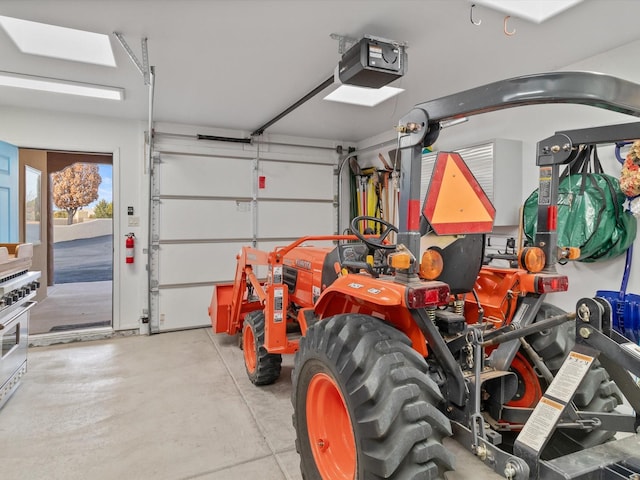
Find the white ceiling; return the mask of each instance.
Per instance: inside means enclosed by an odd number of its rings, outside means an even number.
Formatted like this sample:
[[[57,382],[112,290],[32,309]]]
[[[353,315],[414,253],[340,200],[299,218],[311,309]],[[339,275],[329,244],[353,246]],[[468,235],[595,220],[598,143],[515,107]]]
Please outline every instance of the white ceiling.
[[[148,95],[140,74],[111,32],[120,31],[137,55],[141,57],[140,39],[148,36],[149,64],[156,67],[155,121],[235,129],[250,133],[332,75],[340,57],[337,42],[329,37],[332,32],[355,38],[368,34],[408,43],[408,74],[391,85],[404,87],[405,93],[372,109],[323,101],[330,88],[269,128],[266,132],[307,137],[357,141],[387,131],[416,103],[496,80],[524,74],[556,70],[640,38],[640,29],[635,27],[640,16],[640,0],[587,0],[539,25],[513,16],[508,24],[517,34],[508,37],[503,31],[504,14],[476,5],[473,16],[483,24],[476,26],[469,21],[471,2],[464,0],[58,0],[3,0],[0,4],[1,15],[110,34],[118,68],[106,67],[22,54],[0,28],[0,70],[120,87],[126,90],[124,103],[0,87],[0,105],[34,108],[146,120]]]

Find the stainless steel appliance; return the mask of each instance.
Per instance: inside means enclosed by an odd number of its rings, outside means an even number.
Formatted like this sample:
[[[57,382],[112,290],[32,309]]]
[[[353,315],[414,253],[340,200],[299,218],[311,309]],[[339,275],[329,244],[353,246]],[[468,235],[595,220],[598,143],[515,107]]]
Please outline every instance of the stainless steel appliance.
[[[40,272],[34,272],[22,269],[25,265],[24,259],[16,259],[12,265],[12,259],[8,259],[3,263],[10,268],[0,269],[0,409],[18,386],[21,378],[27,370],[28,330],[30,310],[36,303],[34,299],[39,285]]]

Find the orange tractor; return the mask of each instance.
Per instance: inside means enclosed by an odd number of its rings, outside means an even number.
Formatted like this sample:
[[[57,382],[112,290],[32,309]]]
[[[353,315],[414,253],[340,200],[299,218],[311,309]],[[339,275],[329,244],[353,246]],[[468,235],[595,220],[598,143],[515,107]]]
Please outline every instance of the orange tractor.
[[[537,162],[540,167],[540,196],[535,244],[517,253],[518,268],[501,268],[485,265],[484,236],[492,229],[494,209],[457,153],[439,153],[424,205],[419,197],[422,148],[435,142],[442,121],[522,105],[550,103],[580,103],[640,116],[640,86],[611,77],[586,73],[564,72],[505,80],[418,105],[400,121],[401,182],[399,227],[372,217],[355,217],[350,227],[353,234],[307,237],[268,253],[246,246],[238,256],[235,283],[215,286],[209,311],[215,333],[241,334],[247,375],[255,385],[267,385],[279,378],[282,354],[296,353],[292,377],[294,422],[304,479],[443,478],[444,472],[455,468],[455,460],[442,444],[443,437],[453,436],[498,473],[510,479],[547,478],[633,478],[640,473],[640,434],[611,442],[616,431],[635,433],[639,425],[640,391],[628,372],[640,375],[640,353],[611,328],[611,309],[605,300],[585,298],[578,301],[575,312],[567,313],[543,301],[547,293],[568,290],[568,278],[555,272],[557,260],[577,258],[576,250],[557,246],[556,220],[559,166],[572,160],[582,145],[640,137],[640,123],[556,133],[537,145]],[[363,225],[379,224],[380,236],[360,233]],[[626,476],[599,476],[604,464],[613,471],[631,472]],[[625,396],[635,413],[614,412]],[[266,278],[258,278],[258,269],[266,267]],[[391,231],[396,233],[397,243],[389,243]]]

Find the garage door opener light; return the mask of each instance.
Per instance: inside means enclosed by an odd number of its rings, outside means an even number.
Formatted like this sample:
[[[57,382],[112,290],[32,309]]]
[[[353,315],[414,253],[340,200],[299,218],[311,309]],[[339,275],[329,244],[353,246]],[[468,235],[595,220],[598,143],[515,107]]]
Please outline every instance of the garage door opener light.
[[[395,87],[385,86],[378,88],[370,88],[351,85],[341,85],[323,99],[325,100],[364,106],[373,107],[403,92],[405,90]]]

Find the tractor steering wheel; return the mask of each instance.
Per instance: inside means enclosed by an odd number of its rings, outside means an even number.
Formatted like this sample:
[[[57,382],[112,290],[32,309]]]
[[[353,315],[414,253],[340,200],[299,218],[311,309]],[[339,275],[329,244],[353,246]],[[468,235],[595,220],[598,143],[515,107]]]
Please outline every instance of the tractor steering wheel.
[[[398,229],[392,224],[380,218],[369,216],[358,216],[353,218],[351,225],[351,230],[356,237],[370,247],[374,249],[395,250],[397,246],[394,244],[384,244],[383,242],[388,236],[392,232],[398,233]],[[364,221],[367,222],[373,222],[381,225],[385,227],[385,231],[377,237],[372,238],[368,238],[358,230],[359,224]]]

